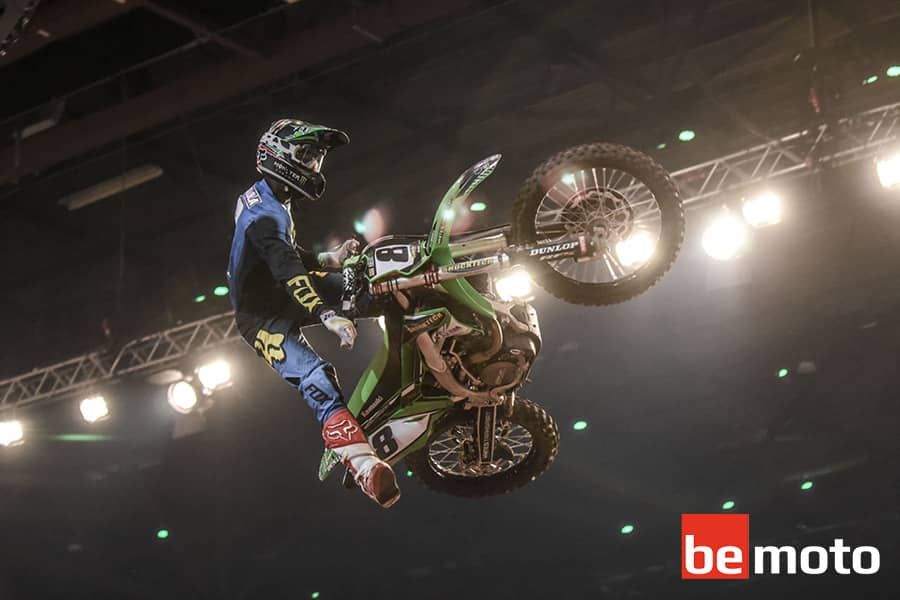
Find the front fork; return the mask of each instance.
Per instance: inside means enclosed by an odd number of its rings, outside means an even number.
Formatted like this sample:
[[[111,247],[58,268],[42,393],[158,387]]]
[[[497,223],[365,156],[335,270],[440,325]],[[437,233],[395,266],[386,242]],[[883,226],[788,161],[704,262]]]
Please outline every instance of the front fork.
[[[479,407],[477,410],[475,432],[475,442],[477,450],[478,464],[488,464],[493,463],[496,438],[497,426],[497,419],[498,405],[488,407]]]

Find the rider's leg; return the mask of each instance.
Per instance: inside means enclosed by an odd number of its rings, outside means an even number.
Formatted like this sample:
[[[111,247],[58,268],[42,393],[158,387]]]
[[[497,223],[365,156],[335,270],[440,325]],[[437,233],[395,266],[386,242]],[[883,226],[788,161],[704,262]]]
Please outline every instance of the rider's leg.
[[[376,455],[355,418],[348,409],[341,409],[332,415],[323,425],[322,434],[325,446],[335,452],[350,471],[359,487],[371,498],[385,508],[389,508],[399,500],[400,492],[394,473],[390,466]]]
[[[399,497],[396,480],[389,465],[377,457],[356,420],[346,407],[334,368],[317,354],[302,334],[297,321],[285,318],[265,319],[248,340],[259,355],[287,381],[297,388],[323,428],[323,437],[326,447],[333,450],[350,470],[362,490],[382,506],[390,507]]]

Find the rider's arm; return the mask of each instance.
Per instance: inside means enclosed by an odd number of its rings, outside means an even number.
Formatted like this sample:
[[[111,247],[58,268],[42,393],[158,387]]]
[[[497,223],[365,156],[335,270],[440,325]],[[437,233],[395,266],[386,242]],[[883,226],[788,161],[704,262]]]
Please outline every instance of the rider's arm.
[[[253,222],[246,230],[246,237],[258,252],[268,266],[274,278],[285,287],[291,297],[300,309],[317,317],[326,308],[318,292],[313,285],[303,258],[296,248],[290,244],[286,233],[273,218],[263,217]]]
[[[297,244],[296,243],[295,247],[307,271],[321,271],[325,270],[320,263],[315,252],[306,249]]]

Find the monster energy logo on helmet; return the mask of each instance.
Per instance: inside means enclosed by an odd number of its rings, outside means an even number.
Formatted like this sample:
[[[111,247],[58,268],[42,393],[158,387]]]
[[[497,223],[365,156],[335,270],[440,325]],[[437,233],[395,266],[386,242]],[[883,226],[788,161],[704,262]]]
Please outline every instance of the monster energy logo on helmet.
[[[312,200],[320,198],[324,192],[326,181],[319,169],[326,153],[333,148],[349,143],[349,136],[340,130],[299,120],[289,119],[282,119],[274,122],[260,138],[257,151],[257,171],[274,179]]]

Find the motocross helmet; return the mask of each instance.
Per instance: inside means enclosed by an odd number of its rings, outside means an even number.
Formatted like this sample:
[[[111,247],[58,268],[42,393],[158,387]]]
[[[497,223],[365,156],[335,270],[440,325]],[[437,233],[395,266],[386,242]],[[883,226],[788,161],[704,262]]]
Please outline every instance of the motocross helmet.
[[[328,150],[349,143],[349,138],[347,134],[339,130],[294,119],[282,119],[274,122],[259,140],[256,163],[259,172],[276,180],[311,200],[318,200],[324,193],[326,181],[321,172],[323,161]]]

